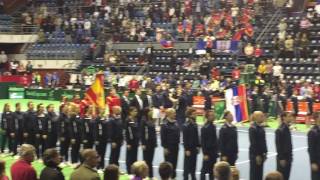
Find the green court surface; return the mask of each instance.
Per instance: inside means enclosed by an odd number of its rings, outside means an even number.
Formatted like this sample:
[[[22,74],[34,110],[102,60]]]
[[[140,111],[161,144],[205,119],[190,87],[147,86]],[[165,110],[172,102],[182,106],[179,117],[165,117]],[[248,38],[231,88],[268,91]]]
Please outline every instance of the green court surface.
[[[5,161],[6,163],[6,174],[11,180],[10,169],[11,165],[16,161],[13,157],[9,156],[5,157],[1,157],[0,159]],[[39,162],[40,161],[36,161],[32,163],[32,165],[35,169],[37,172],[37,176],[39,177],[41,172],[44,167],[43,163]],[[64,175],[66,180],[69,180],[70,178],[70,176],[74,169],[68,166],[65,166],[62,171]],[[120,180],[128,180],[130,179],[128,175],[122,175],[121,177],[120,175]],[[101,173],[101,178],[103,179],[102,175]]]

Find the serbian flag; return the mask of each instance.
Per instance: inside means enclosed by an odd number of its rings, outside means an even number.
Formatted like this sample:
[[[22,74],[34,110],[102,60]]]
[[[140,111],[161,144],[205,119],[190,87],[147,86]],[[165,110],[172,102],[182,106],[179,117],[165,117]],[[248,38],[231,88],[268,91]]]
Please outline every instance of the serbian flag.
[[[105,101],[104,84],[104,75],[102,74],[97,74],[94,82],[87,90],[85,93],[85,97],[91,102],[94,107],[102,109],[105,109],[106,105]]]
[[[238,85],[240,86],[235,86],[231,88],[226,90],[225,94],[226,104],[226,109],[232,113],[234,118],[234,122],[241,122],[249,120],[248,110],[247,103],[246,90],[245,85]]]
[[[175,47],[174,46],[173,42],[169,40],[162,39],[161,41],[160,39],[160,43],[163,48],[168,49]]]

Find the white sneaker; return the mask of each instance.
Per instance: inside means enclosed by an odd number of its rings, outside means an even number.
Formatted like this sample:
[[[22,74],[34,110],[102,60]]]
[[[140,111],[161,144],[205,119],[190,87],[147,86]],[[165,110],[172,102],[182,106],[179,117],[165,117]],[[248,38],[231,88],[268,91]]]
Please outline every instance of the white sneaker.
[[[102,169],[100,169],[96,172],[98,172],[98,174],[103,174],[104,173]]]

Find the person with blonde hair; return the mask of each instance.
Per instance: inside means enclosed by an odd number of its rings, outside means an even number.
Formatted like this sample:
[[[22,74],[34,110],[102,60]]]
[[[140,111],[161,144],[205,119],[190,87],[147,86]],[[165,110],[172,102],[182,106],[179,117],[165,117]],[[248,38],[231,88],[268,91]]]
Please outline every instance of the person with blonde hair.
[[[170,162],[173,166],[173,172],[171,177],[174,178],[176,177],[176,170],[178,157],[180,138],[180,130],[176,122],[176,111],[172,108],[168,108],[166,111],[166,117],[164,121],[164,124],[162,124],[160,132],[161,140],[161,144],[164,149],[164,155],[165,161]]]
[[[196,109],[191,107],[187,109],[186,113],[187,121],[183,126],[183,142],[185,151],[184,164],[184,171],[183,176],[184,174],[184,179],[187,180],[189,179],[189,175],[191,175],[191,179],[194,180],[196,179],[195,172],[196,169],[197,155],[199,152],[200,146],[198,128],[196,121],[197,114],[196,113]]]
[[[263,124],[265,121],[265,115],[260,111],[255,111],[251,116],[251,121],[253,121],[249,129],[249,135],[250,145],[249,149],[250,169],[250,180],[262,180],[263,176],[263,164],[267,157],[267,151],[266,136]]]
[[[143,158],[149,167],[149,177],[151,178],[155,177],[153,175],[153,166],[152,164],[154,156],[155,149],[157,146],[157,142],[156,127],[155,122],[156,120],[152,118],[153,113],[151,109],[149,109],[147,114],[147,118],[142,124],[141,139],[143,154]]]
[[[238,157],[238,141],[237,128],[236,126],[232,124],[233,120],[233,116],[231,112],[229,111],[225,111],[224,114],[225,123],[224,124],[221,128],[219,132],[219,148],[221,155],[221,160],[224,161],[228,162],[231,166],[234,166],[236,161]]]
[[[283,176],[280,172],[276,171],[272,172],[271,172],[266,175],[265,180],[284,180]]]
[[[231,180],[231,169],[229,163],[228,163],[224,161],[221,161],[217,163],[214,166],[214,175],[216,179],[217,180]]]
[[[22,144],[20,147],[19,151],[19,155],[20,157],[11,167],[11,174],[12,180],[37,180],[37,175],[35,170],[32,166],[31,164],[34,160],[36,157],[36,150],[34,146],[29,144]]]
[[[201,172],[201,180],[205,180],[206,178],[205,176],[207,172],[209,175],[210,179],[213,179],[214,175],[212,166],[213,167],[217,160],[218,154],[218,140],[217,136],[216,125],[214,124],[215,118],[214,112],[213,110],[210,110],[206,111],[205,116],[206,121],[204,125],[201,129],[201,144],[203,155],[203,162]]]
[[[146,162],[144,161],[137,161],[132,164],[131,169],[132,174],[134,174],[134,177],[130,180],[141,180],[147,177],[149,173],[149,168]]]

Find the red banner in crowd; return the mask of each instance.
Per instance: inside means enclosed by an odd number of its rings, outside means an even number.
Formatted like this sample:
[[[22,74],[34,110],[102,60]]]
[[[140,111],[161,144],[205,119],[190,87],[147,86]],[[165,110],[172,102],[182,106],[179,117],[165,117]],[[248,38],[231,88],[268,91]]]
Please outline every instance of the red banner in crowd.
[[[8,76],[0,76],[0,82],[14,82],[20,85],[27,86],[31,85],[32,81],[32,79],[31,75],[12,75]]]

